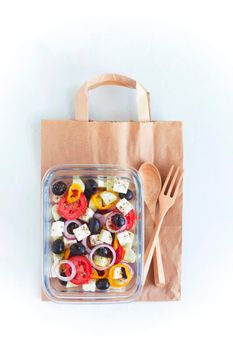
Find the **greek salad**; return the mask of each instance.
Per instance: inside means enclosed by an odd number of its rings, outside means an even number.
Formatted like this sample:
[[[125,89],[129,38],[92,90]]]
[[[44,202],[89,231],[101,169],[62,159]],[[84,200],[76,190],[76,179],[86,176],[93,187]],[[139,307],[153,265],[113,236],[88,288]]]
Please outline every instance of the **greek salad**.
[[[135,273],[134,266],[137,258],[135,246],[137,241],[135,237],[136,233],[135,226],[137,215],[134,205],[135,195],[134,191],[130,186],[130,181],[122,177],[114,176],[99,176],[91,178],[82,178],[74,176],[69,179],[59,179],[51,184],[49,199],[51,207],[50,246],[50,257],[51,262],[50,277],[58,279],[60,284],[65,288],[77,288],[87,292],[104,291],[123,288],[129,285]]]

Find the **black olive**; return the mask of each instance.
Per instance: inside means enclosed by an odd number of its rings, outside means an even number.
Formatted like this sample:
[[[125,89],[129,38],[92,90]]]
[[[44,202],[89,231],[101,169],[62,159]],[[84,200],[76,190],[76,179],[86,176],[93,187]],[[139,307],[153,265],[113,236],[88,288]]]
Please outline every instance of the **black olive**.
[[[91,218],[89,221],[88,227],[92,234],[97,234],[99,232],[100,228],[101,227],[100,222],[99,220],[95,218]]]
[[[126,273],[125,268],[122,267],[121,269],[122,275],[123,278],[126,279],[127,279],[127,277]]]
[[[60,254],[64,252],[64,243],[62,239],[59,239],[55,240],[52,244],[52,252],[56,254]]]
[[[67,226],[67,231],[69,234],[73,234],[74,236],[74,234],[73,230],[79,227],[77,224],[78,223],[72,222]]]
[[[59,181],[55,183],[54,183],[52,187],[52,190],[53,194],[58,195],[56,196],[60,196],[64,194],[67,188],[67,186],[64,182],[60,181]]]
[[[122,200],[124,198],[128,200],[131,200],[133,197],[133,192],[130,190],[128,190],[126,194],[120,193],[119,192],[119,196]]]
[[[109,253],[109,249],[106,247],[102,247],[98,249],[97,248],[96,254],[103,257],[108,257]]]
[[[64,286],[66,286],[67,282],[59,279],[60,284]],[[66,274],[63,272],[61,272],[60,275],[64,277],[66,277]]]
[[[124,224],[125,226],[126,220],[121,214],[116,214],[112,216],[112,222],[115,226],[119,228],[123,226]]]
[[[63,222],[67,221],[65,220],[68,220],[63,217],[62,217],[58,220]]]
[[[87,193],[94,194],[97,190],[98,186],[95,180],[91,179],[90,179],[86,181],[85,184],[85,190]]]
[[[89,191],[85,189],[84,194],[87,199],[90,200],[90,199],[92,195],[93,194]]]
[[[105,275],[105,271],[97,270],[96,270],[99,276],[104,276]]]
[[[96,281],[96,287],[101,290],[105,290],[109,288],[110,286],[109,282],[107,278],[102,278],[104,279],[100,279]]]
[[[75,243],[70,246],[70,255],[69,257],[75,256],[79,255],[77,256],[85,255],[86,251],[86,250],[85,246],[81,243]]]

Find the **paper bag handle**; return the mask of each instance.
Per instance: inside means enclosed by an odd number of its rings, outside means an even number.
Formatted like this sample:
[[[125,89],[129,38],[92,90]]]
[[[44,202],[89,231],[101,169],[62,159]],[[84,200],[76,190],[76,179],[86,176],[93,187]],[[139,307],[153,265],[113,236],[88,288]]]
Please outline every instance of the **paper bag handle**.
[[[122,75],[116,74],[104,74],[95,77],[89,80],[82,85],[77,94],[76,103],[75,119],[79,121],[88,121],[88,94],[89,90],[94,89],[98,87],[107,85],[122,86],[133,89],[136,89],[136,101],[137,105],[138,117],[139,121],[150,121],[151,116],[150,113],[150,95],[141,84],[134,80],[128,77]]]

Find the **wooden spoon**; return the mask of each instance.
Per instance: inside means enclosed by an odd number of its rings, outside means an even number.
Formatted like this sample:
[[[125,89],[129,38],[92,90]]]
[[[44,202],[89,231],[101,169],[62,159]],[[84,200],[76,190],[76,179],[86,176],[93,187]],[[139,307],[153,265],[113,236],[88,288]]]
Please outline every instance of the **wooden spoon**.
[[[152,219],[155,225],[155,211],[157,202],[161,189],[162,184],[160,174],[156,166],[152,163],[145,162],[139,167],[139,172],[143,180],[144,198],[145,202],[150,213]],[[156,243],[155,253],[153,257],[154,261],[153,260],[154,270],[154,278],[156,286],[161,287],[165,285],[165,279],[163,266],[160,248],[159,238]]]

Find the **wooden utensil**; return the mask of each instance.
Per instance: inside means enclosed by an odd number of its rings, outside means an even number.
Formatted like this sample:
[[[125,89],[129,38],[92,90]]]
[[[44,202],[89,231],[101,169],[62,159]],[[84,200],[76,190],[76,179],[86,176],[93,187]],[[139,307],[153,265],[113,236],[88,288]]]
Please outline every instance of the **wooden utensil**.
[[[145,162],[140,166],[139,171],[143,181],[144,199],[152,219],[155,225],[155,211],[157,202],[161,189],[162,184],[161,179],[160,173],[156,167],[153,163]],[[165,279],[163,266],[161,254],[160,245],[159,239],[156,240],[155,252],[153,257],[154,275],[155,282],[156,286],[161,287],[165,285]]]
[[[146,249],[144,260],[144,284],[146,279],[154,252],[157,240],[159,236],[161,226],[164,218],[169,209],[173,206],[178,195],[183,176],[183,170],[179,166],[173,176],[171,180],[171,178],[174,166],[172,166],[165,181],[159,196],[159,211],[157,225],[155,232],[152,236]],[[177,179],[179,172],[180,174],[178,180]]]

